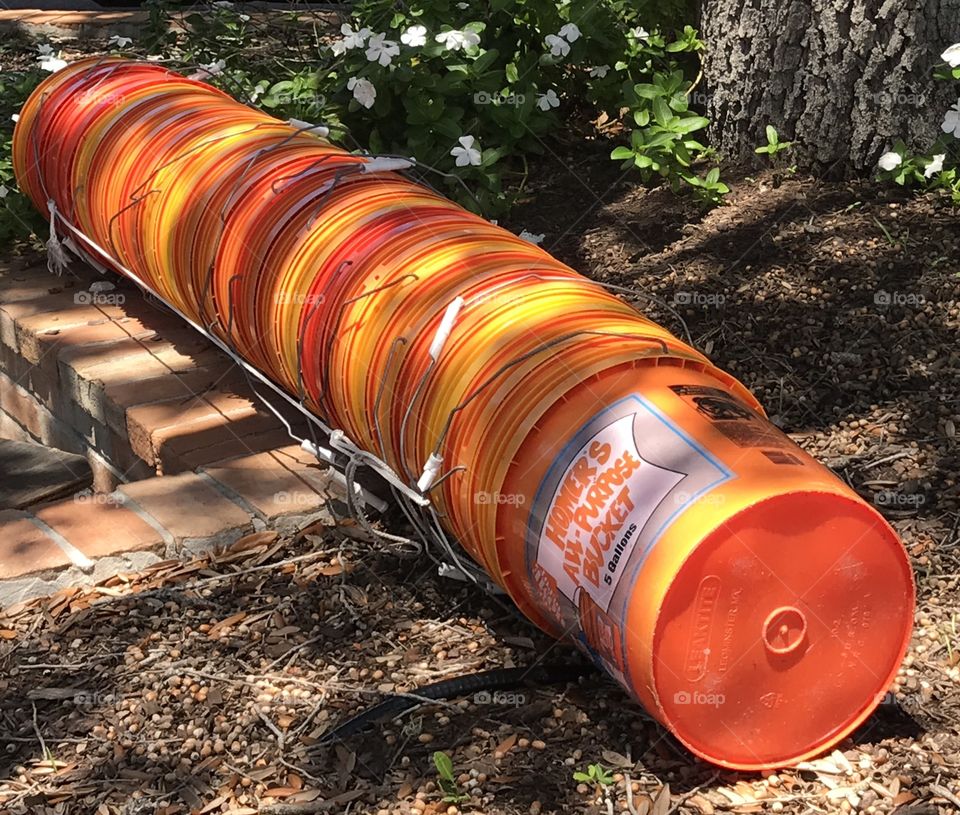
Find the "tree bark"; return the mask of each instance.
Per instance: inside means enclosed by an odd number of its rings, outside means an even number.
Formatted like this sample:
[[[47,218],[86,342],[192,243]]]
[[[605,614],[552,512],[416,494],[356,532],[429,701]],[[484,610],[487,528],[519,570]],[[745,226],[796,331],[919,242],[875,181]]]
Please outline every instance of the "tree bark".
[[[704,101],[711,123],[710,138],[725,159],[755,165],[760,159],[753,150],[766,142],[765,126],[772,123],[783,139],[797,142],[790,154],[790,162],[825,174],[842,175],[875,167],[878,157],[900,137],[916,151],[927,151],[937,137],[947,108],[958,99],[956,84],[933,80],[932,71],[946,47],[960,40],[960,0],[703,0],[701,26],[707,49],[704,60]]]

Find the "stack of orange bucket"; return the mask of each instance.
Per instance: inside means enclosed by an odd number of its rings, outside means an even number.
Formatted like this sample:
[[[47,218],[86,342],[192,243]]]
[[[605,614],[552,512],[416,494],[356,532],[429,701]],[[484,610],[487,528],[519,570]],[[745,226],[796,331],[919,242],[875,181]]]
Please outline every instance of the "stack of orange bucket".
[[[910,636],[914,596],[911,570],[899,539],[876,511],[770,424],[750,392],[688,345],[543,251],[365,157],[346,153],[305,127],[294,127],[153,64],[111,58],[80,61],[48,78],[27,101],[14,134],[15,169],[21,187],[98,261],[135,277],[235,348],[240,355],[430,497],[448,530],[532,620],[552,634],[577,641],[692,751],[723,766],[750,770],[792,763],[833,746],[868,716],[896,674]]]

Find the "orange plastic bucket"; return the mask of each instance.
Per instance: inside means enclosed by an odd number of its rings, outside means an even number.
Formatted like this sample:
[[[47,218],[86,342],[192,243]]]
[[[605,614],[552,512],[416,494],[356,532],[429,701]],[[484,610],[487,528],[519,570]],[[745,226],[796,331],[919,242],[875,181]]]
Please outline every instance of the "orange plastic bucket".
[[[833,475],[706,371],[651,362],[614,368],[571,392],[544,414],[514,455],[497,513],[497,551],[511,596],[524,598],[523,608],[554,634],[569,633],[646,705],[691,750],[715,763],[738,769],[777,767],[813,756],[849,733],[867,717],[894,678],[910,638],[914,596],[912,572],[899,539],[882,517]]]

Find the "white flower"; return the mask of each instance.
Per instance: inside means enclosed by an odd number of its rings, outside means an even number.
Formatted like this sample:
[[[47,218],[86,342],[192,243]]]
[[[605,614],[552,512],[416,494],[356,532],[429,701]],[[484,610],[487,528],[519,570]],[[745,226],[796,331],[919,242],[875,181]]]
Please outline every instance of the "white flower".
[[[427,30],[425,26],[421,25],[416,25],[409,28],[402,33],[400,38],[401,42],[410,47],[419,47],[425,45],[426,41],[426,34]]]
[[[477,166],[481,164],[482,156],[479,146],[475,147],[476,141],[473,136],[468,135],[459,137],[459,145],[451,149],[450,154],[455,157],[455,164],[459,167],[471,165]]]
[[[629,32],[632,37],[638,41],[642,42],[648,40],[650,35],[648,31],[642,27],[635,27]]]
[[[891,171],[902,164],[902,158],[897,152],[888,152],[883,154],[878,161],[878,166],[885,171]]]
[[[44,43],[37,45],[37,50],[40,56],[49,56],[53,54],[53,49],[51,45]]]
[[[581,32],[577,25],[573,23],[566,23],[558,32],[559,36],[565,39],[571,44],[581,37]]]
[[[0,183],[0,200],[5,199],[9,193],[9,189],[4,185]]]
[[[380,33],[370,37],[366,54],[368,61],[377,62],[383,66],[389,66],[393,57],[399,55],[399,45],[394,41],[386,39],[386,34]]]
[[[50,56],[40,59],[39,67],[43,70],[51,72],[56,72],[66,67],[68,63],[62,59]]]
[[[353,93],[354,98],[363,106],[368,109],[372,107],[376,99],[377,94],[376,89],[371,82],[363,78],[351,77],[348,81],[347,86]]]
[[[948,63],[951,68],[960,67],[960,43],[957,43],[947,48],[941,55],[941,58]]]
[[[14,113],[16,114],[12,114],[11,118],[14,123],[15,123],[19,122],[20,118],[20,114],[18,113]]]
[[[604,78],[607,74],[610,68],[610,65],[604,65],[600,66],[595,66],[590,68],[589,73],[590,78]]]
[[[564,38],[552,34],[545,37],[545,44],[550,50],[551,55],[555,57],[564,57],[570,53],[570,44]]]
[[[480,43],[480,38],[477,32],[461,30],[449,30],[438,34],[435,38],[436,41],[443,44],[448,50],[460,50],[475,46]]]
[[[251,19],[249,15],[241,13],[237,17],[243,22],[247,22]]]
[[[559,106],[559,99],[556,93],[553,89],[549,89],[546,93],[541,94],[537,94],[537,106],[543,111],[548,111]]]
[[[467,10],[470,6],[470,4],[466,2],[457,2],[457,7],[462,10]]]
[[[133,38],[118,35],[114,35],[110,37],[109,42],[116,45],[119,48],[123,48],[129,45],[133,42]]]
[[[945,118],[942,124],[942,130],[946,133],[952,133],[955,137],[960,138],[960,98],[957,103],[947,111]]]
[[[214,76],[220,74],[225,69],[226,65],[225,61],[221,59],[209,64],[201,65],[198,66],[199,72],[203,72],[210,76]]]
[[[370,29],[365,27],[355,31],[349,24],[345,23],[340,28],[343,38],[332,43],[331,48],[334,54],[338,56],[343,54],[345,51],[364,47],[366,41],[371,33]]]
[[[931,162],[927,166],[924,171],[924,177],[929,178],[933,175],[942,171],[946,154],[935,154]]]
[[[545,234],[535,234],[523,229],[519,235],[520,238],[529,242],[535,245],[541,244],[545,238]]]

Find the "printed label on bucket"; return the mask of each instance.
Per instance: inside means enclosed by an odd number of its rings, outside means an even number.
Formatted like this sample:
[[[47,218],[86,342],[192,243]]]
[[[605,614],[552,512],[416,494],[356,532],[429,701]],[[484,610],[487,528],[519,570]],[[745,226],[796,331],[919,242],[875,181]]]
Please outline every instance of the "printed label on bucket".
[[[728,392],[718,388],[699,385],[674,385],[669,388],[688,405],[712,422],[716,428],[734,443],[741,447],[767,447],[793,449],[795,445],[789,438],[753,410],[740,402]],[[781,463],[776,457],[771,459],[776,463]],[[802,463],[794,457],[793,463]]]
[[[563,631],[580,630],[579,641],[613,673],[624,672],[622,625],[626,601],[638,569],[664,530],[693,502],[734,475],[681,430],[674,422],[643,398],[633,395],[602,411],[585,424],[552,465],[535,495],[526,542],[529,576],[543,606]]]
[[[573,602],[579,590],[586,592],[598,607],[606,612],[641,533],[654,511],[687,474],[658,466],[645,459],[637,447],[633,430],[637,415],[631,414],[616,420],[593,435],[568,465],[552,495],[538,543],[536,560],[554,579],[561,594]]]

